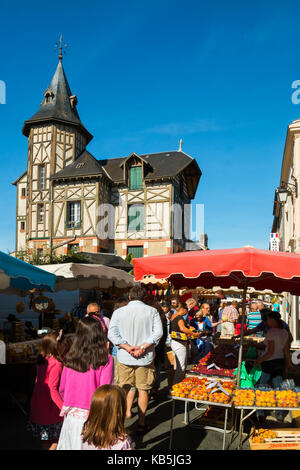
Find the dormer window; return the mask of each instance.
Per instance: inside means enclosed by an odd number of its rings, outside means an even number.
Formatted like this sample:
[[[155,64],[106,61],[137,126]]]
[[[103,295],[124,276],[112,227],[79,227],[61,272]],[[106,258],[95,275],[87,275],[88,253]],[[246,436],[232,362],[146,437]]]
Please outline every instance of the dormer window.
[[[76,95],[72,95],[72,97],[71,95],[69,99],[70,101],[71,107],[74,109],[76,106],[78,102]]]
[[[45,93],[44,94],[44,99],[43,104],[48,104],[52,102],[53,100],[54,94],[50,91],[52,90],[47,89]]]
[[[135,189],[142,189],[143,185],[142,169],[142,165],[140,164],[138,165],[131,165],[129,168],[129,188],[134,190]]]
[[[143,185],[145,177],[149,172],[153,171],[153,168],[146,159],[134,153],[133,152],[130,156],[123,160],[120,166],[123,170],[123,180],[126,186],[128,186],[130,190],[138,190],[143,189]]]

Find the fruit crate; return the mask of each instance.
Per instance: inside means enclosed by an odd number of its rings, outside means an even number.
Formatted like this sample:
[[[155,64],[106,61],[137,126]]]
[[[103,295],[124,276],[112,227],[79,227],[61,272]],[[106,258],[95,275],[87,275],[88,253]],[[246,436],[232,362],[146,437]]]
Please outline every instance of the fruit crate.
[[[271,438],[266,438],[265,442],[259,443],[253,442],[253,438],[254,430],[252,430],[250,440],[249,438],[250,449],[253,450],[300,450],[300,428],[295,428],[277,429],[272,429],[278,436]]]

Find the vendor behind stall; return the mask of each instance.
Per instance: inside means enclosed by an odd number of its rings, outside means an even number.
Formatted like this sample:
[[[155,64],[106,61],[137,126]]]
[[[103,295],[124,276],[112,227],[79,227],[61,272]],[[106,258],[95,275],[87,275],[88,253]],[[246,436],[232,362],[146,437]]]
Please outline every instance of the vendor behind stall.
[[[264,386],[268,384],[275,388],[279,387],[283,379],[286,366],[288,370],[293,367],[291,361],[289,343],[289,335],[278,312],[269,311],[266,315],[266,321],[268,328],[264,342],[266,346],[265,353],[256,362],[257,364],[261,364],[262,370],[262,374],[260,379],[259,386]],[[276,417],[279,421],[283,421],[285,413],[286,412],[278,411],[276,413]],[[259,409],[258,416],[263,418],[264,412]]]
[[[260,311],[261,315],[261,321],[256,327],[251,329],[247,328],[244,333],[244,336],[254,335],[258,332],[262,332],[262,336],[265,337],[269,329],[270,329],[268,325],[267,318],[267,314],[273,311],[267,308],[265,308]],[[283,328],[288,332],[289,338],[289,344],[291,344],[293,340],[293,337],[290,331],[289,326],[287,323],[282,320],[281,320]],[[239,332],[236,336],[237,337],[241,336]]]
[[[172,314],[170,319],[171,337],[171,348],[175,356],[175,361],[176,365],[174,377],[174,384],[178,383],[182,381],[184,377],[187,363],[187,353],[188,335],[195,331],[193,330],[184,318],[186,315],[188,310],[185,304],[179,304],[176,309],[176,312]],[[199,338],[201,333],[195,333],[195,336]]]

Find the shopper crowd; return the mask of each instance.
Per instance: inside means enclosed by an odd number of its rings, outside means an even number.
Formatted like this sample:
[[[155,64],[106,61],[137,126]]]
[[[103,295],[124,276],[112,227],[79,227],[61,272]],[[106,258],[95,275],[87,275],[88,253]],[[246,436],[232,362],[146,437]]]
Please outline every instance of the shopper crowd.
[[[208,304],[205,300],[201,305],[195,298],[188,298],[184,304],[175,295],[161,302],[152,297],[141,287],[135,286],[130,290],[128,298],[119,299],[114,306],[114,311],[110,319],[105,314],[97,303],[88,304],[86,316],[79,320],[72,343],[61,331],[47,334],[43,339],[37,365],[37,375],[31,402],[31,409],[28,429],[36,438],[41,440],[44,449],[70,450],[131,450],[131,441],[125,427],[125,420],[132,416],[131,409],[137,395],[138,417],[136,433],[142,435],[149,431],[146,416],[149,399],[158,397],[162,368],[167,372],[168,388],[184,379],[187,362],[196,363],[214,348],[214,338],[223,335],[242,335],[242,310],[237,301]],[[289,346],[292,340],[288,327],[280,318],[280,313],[269,309],[261,302],[253,301],[250,306],[243,329],[245,335],[265,336],[265,351],[258,361],[262,367],[261,384],[271,383],[277,387],[290,365]]]

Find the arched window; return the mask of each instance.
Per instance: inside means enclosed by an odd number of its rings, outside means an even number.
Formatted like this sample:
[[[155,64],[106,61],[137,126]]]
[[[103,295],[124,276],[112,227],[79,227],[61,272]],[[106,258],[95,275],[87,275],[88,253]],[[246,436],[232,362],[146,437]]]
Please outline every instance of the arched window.
[[[44,94],[44,99],[43,104],[47,104],[52,102],[53,100],[54,94],[50,91],[52,90],[47,89]]]

